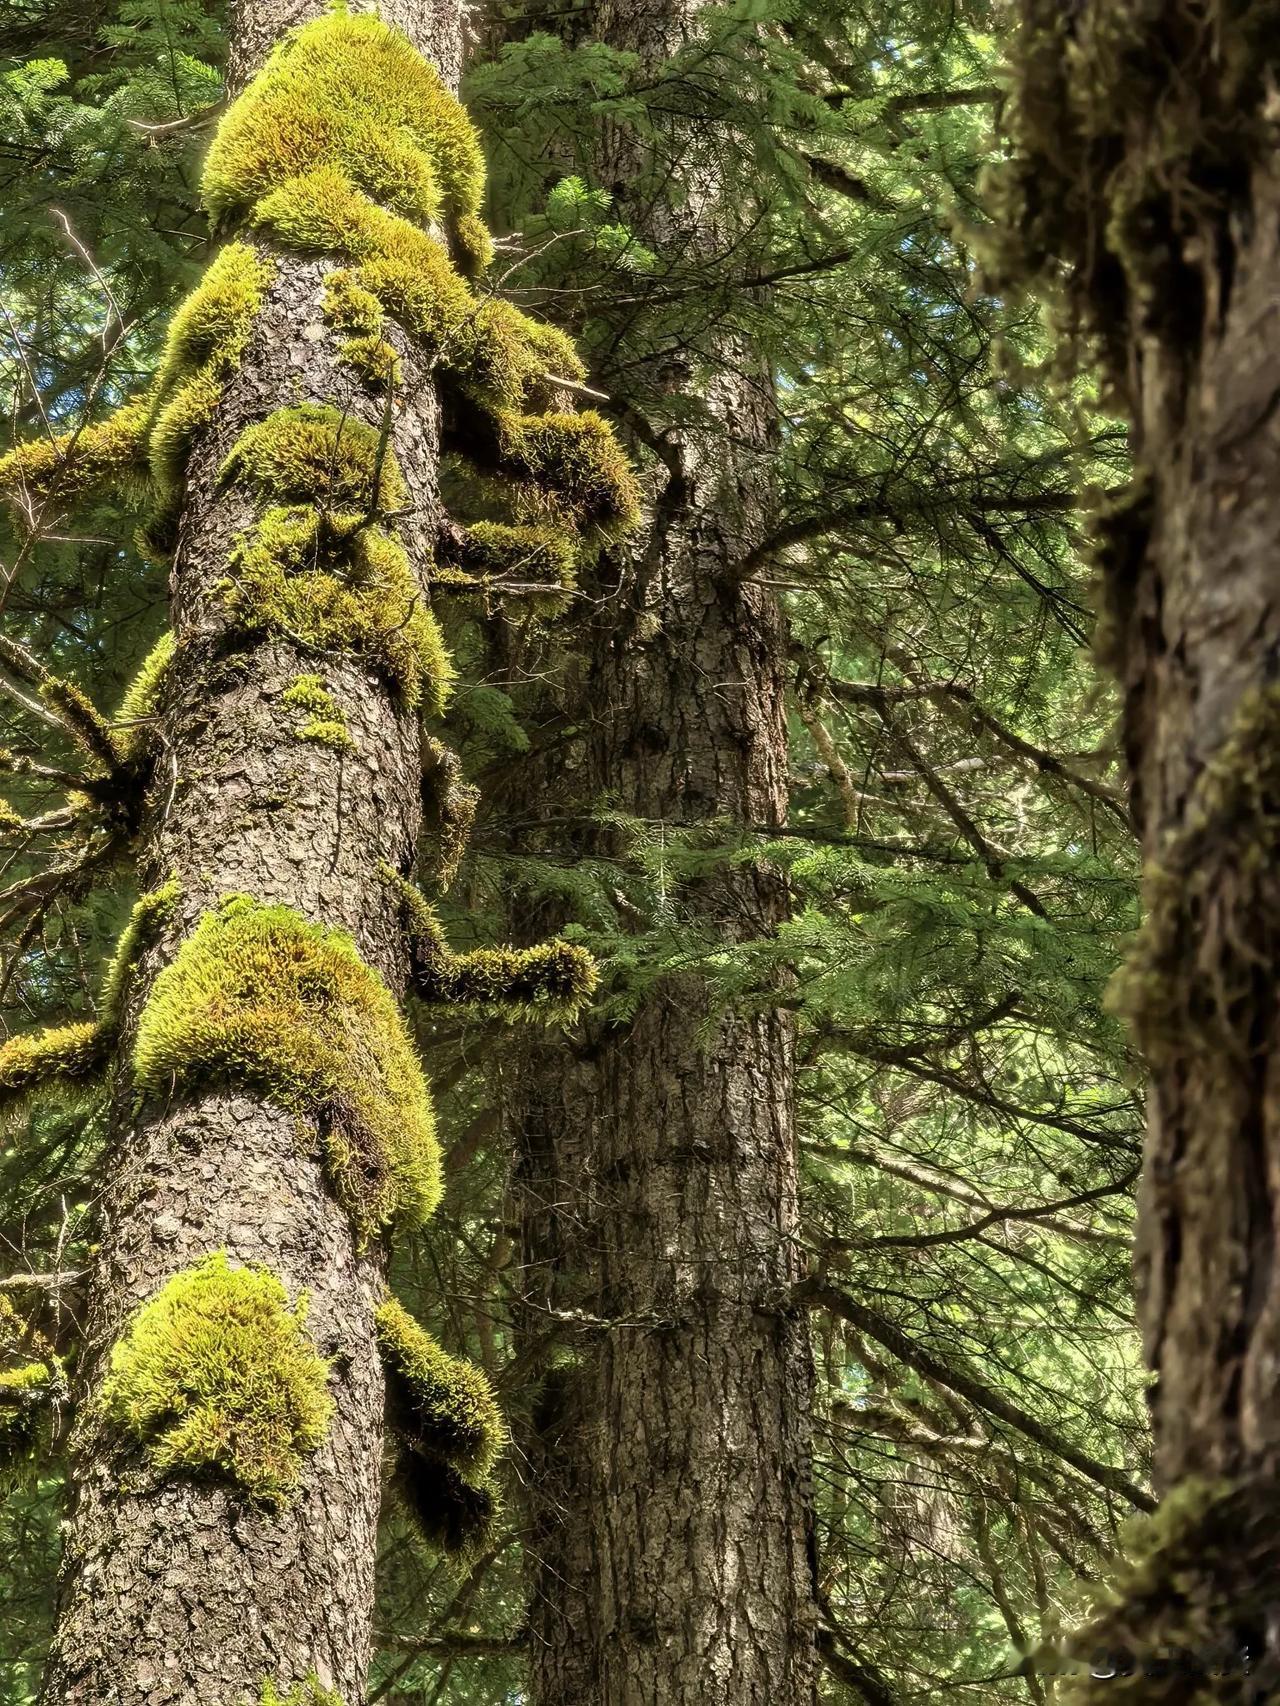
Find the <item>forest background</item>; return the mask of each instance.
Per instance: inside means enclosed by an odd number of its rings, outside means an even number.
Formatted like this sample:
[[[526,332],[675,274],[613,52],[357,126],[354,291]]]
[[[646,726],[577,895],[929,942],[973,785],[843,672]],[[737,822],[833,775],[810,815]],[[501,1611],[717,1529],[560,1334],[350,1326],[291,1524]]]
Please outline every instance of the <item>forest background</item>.
[[[1000,153],[1005,23],[997,6],[924,0],[833,7],[744,0],[702,11],[694,36],[655,65],[527,5],[476,19],[462,94],[483,138],[502,292],[573,333],[644,478],[674,433],[732,433],[703,399],[749,344],[773,376],[768,525],[736,570],[780,597],[788,620],[786,824],[638,815],[604,788],[583,796],[582,658],[611,611],[607,572],[553,616],[508,601],[444,612],[459,677],[440,729],[481,791],[480,815],[441,914],[459,950],[504,941],[546,916],[601,964],[592,1024],[625,1029],[665,979],[697,977],[714,1013],[795,1015],[801,1199],[798,1236],[817,1373],[811,1415],[823,1698],[880,1705],[927,1696],[1044,1701],[1049,1685],[1021,1661],[1058,1631],[1145,1493],[1148,1427],[1130,1289],[1131,1208],[1144,1119],[1136,1064],[1104,993],[1137,916],[1136,852],[1119,778],[1113,695],[1091,657],[1096,604],[1079,513],[1124,482],[1127,438],[1088,382],[1063,380],[1040,308],[1006,302],[983,283],[984,174]],[[154,370],[167,316],[208,262],[211,237],[197,198],[199,163],[221,109],[226,20],[185,0],[10,4],[0,24],[2,385],[11,437],[96,417]],[[465,1566],[439,1559],[394,1498],[383,1513],[371,1702],[519,1701],[530,1636],[530,1572],[538,1419],[549,1382],[602,1327],[591,1297],[554,1293],[530,1251],[510,1124],[559,1036],[421,1010],[414,1030],[439,1103],[448,1192],[429,1228],[396,1248],[396,1286],[447,1347],[487,1369],[512,1427],[498,1530]],[[165,571],[133,543],[134,521],[106,500],[54,537],[8,523],[1,594],[7,632],[112,710],[160,631]],[[75,1276],[92,1233],[105,1110],[80,1101],[13,1112],[0,1155],[1,1294],[49,1329],[47,1291],[32,1302],[24,1275]],[[27,827],[4,829],[5,883],[41,875],[40,906],[12,928],[0,988],[7,1030],[90,1013],[133,894],[79,883]],[[63,1485],[47,1436],[15,1446],[0,1525],[0,1702],[34,1700],[53,1619]],[[768,935],[725,933],[696,898],[709,882],[762,861],[785,878],[786,915]],[[2,710],[12,804],[28,823],[49,807],[53,782],[29,768],[45,734],[10,694]],[[745,214],[696,247],[644,210],[696,203],[699,172]],[[645,172],[627,187],[602,179],[598,138],[611,127],[636,139]],[[74,1277],[54,1313],[74,1333]]]

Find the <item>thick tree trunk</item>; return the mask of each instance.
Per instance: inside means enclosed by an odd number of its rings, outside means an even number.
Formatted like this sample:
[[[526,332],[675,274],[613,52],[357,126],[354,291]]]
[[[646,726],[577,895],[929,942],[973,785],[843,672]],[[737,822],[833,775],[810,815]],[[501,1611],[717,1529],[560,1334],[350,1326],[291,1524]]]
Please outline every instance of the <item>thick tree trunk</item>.
[[[313,1139],[293,1116],[245,1089],[134,1110],[125,1072],[89,1298],[86,1393],[72,1467],[74,1506],[62,1578],[60,1615],[43,1697],[59,1706],[241,1706],[271,1682],[282,1696],[313,1674],[352,1706],[362,1698],[370,1647],[384,1390],[372,1319],[382,1275],[377,1249],[361,1251],[349,1216],[336,1200]],[[380,861],[408,870],[420,827],[420,739],[417,713],[398,708],[385,682],[355,657],[326,657],[326,682],[345,712],[353,746],[344,751],[296,739],[297,714],[280,695],[314,657],[281,639],[226,654],[224,582],[235,535],[252,521],[252,504],[240,486],[219,484],[218,471],[241,431],[279,407],[320,401],[378,429],[384,404],[334,359],[334,337],[321,316],[322,278],[333,264],[278,251],[278,269],[212,427],[195,445],[172,580],[173,619],[180,651],[164,698],[162,775],[142,840],[143,881],[180,880],[179,912],[141,968],[139,996],[207,909],[233,891],[289,906],[308,920],[347,929],[365,959],[397,990],[406,972],[393,895],[379,874]],[[152,1477],[128,1465],[90,1398],[132,1311],[175,1274],[220,1249],[235,1263],[269,1264],[292,1299],[309,1294],[308,1332],[331,1365],[332,1422],[318,1451],[305,1458],[300,1491],[279,1509],[252,1502],[218,1478]],[[406,340],[398,340],[404,373],[391,437],[415,512],[405,540],[420,576],[435,523],[438,412],[431,381]],[[251,75],[280,29],[303,20],[297,6],[243,0],[233,20],[237,78]],[[459,52],[453,7],[404,4],[383,9],[437,63],[451,70]]]
[[[1247,1687],[1257,1699],[1273,1693],[1280,1670],[1275,1529],[1280,1441],[1280,1080],[1280,483],[1280,329],[1275,284],[1280,256],[1280,180],[1276,173],[1275,80],[1279,66],[1274,5],[1023,1],[1016,59],[1015,158],[1005,177],[1010,248],[1018,265],[1062,284],[1133,424],[1135,485],[1096,522],[1106,610],[1102,635],[1124,689],[1124,733],[1143,848],[1146,919],[1120,986],[1150,1066],[1150,1108],[1136,1254],[1140,1318],[1151,1372],[1157,1480],[1171,1502],[1119,1632],[1141,1658],[1161,1644],[1187,1652],[1188,1699],[1209,1637],[1268,1656]],[[1229,1666],[1222,1697],[1239,1697],[1240,1674]]]
[[[785,1012],[712,1013],[705,981],[694,971],[666,976],[627,1025],[590,1024],[573,1042],[529,1050],[512,1080],[509,1108],[527,1280],[523,1325],[532,1338],[558,1329],[572,1355],[550,1380],[536,1424],[530,1475],[531,1699],[539,1706],[794,1706],[813,1700],[815,1612],[809,1476],[810,1349],[804,1317],[787,1301],[800,1272],[793,1114],[794,1036]],[[584,817],[603,799],[651,825],[770,831],[786,812],[785,629],[772,594],[734,571],[767,526],[775,416],[768,374],[745,342],[725,336],[712,371],[667,358],[643,376],[648,392],[697,387],[706,424],[667,430],[668,473],[647,543],[626,560],[621,587],[601,585],[578,713],[585,726],[583,762],[568,767]],[[725,943],[769,936],[785,913],[785,892],[775,873],[757,864],[674,885],[669,899],[691,930]],[[686,159],[688,202],[678,209],[624,208],[641,238],[671,253],[713,253],[731,223],[713,157]],[[574,27],[656,65],[696,28],[698,5],[665,0],[643,6],[600,4]],[[635,138],[610,127],[599,139],[598,180],[621,194],[638,176]]]

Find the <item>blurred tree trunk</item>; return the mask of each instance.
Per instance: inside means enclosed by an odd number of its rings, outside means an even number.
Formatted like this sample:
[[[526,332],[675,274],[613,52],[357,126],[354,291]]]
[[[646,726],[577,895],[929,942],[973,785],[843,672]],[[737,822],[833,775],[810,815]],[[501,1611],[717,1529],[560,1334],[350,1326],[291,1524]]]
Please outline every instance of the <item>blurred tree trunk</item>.
[[[525,1264],[524,1329],[531,1340],[559,1330],[566,1360],[550,1376],[536,1423],[530,1471],[531,1699],[539,1706],[797,1706],[814,1698],[815,1584],[809,1478],[810,1349],[805,1318],[788,1303],[800,1270],[793,1110],[794,1034],[787,1011],[715,1012],[704,978],[694,969],[667,973],[626,1024],[591,1023],[570,1041],[540,1040],[509,1077],[507,1100]],[[663,467],[649,536],[621,561],[603,562],[593,608],[574,638],[588,653],[570,717],[581,728],[581,757],[541,779],[585,819],[602,799],[655,832],[705,828],[709,845],[778,827],[786,814],[785,628],[773,594],[736,568],[769,527],[776,412],[768,368],[737,332],[712,332],[713,360],[673,353],[643,359],[635,380],[642,410],[662,396],[696,398],[697,424],[661,422]],[[735,220],[712,146],[685,157],[674,192],[653,204],[637,188],[649,165],[635,137],[612,123],[599,131],[594,172],[639,240],[665,255],[707,260],[727,248]],[[762,863],[723,864],[691,881],[672,874],[666,900],[683,928],[714,946],[770,936],[786,912],[784,883]],[[573,18],[575,34],[633,52],[654,69],[691,37],[700,7],[682,0],[636,5],[604,2]],[[582,851],[619,854],[625,838],[606,832],[582,840]]]
[[[237,1706],[258,1701],[268,1681],[283,1697],[313,1674],[351,1706],[363,1699],[371,1636],[385,1389],[372,1318],[381,1287],[381,1254],[362,1248],[313,1148],[299,1141],[297,1119],[247,1087],[135,1111],[125,1072],[117,1099],[114,1147],[89,1295],[86,1366],[91,1393],[133,1310],[174,1275],[221,1248],[234,1262],[268,1264],[293,1299],[309,1294],[308,1332],[334,1367],[328,1386],[336,1408],[324,1442],[305,1462],[300,1492],[277,1510],[247,1501],[225,1482],[125,1472],[93,1402],[83,1405],[72,1465],[73,1509],[62,1574],[60,1615],[43,1698],[60,1706]],[[335,354],[335,332],[322,321],[322,281],[333,262],[282,251],[238,374],[228,382],[214,425],[194,445],[170,591],[179,652],[163,701],[164,776],[140,845],[143,884],[177,875],[183,892],[177,917],[143,965],[142,991],[209,907],[233,891],[292,908],[309,921],[343,927],[394,990],[403,986],[405,965],[395,897],[378,871],[381,860],[409,870],[420,826],[420,714],[397,705],[385,681],[355,655],[326,657],[326,679],[346,714],[352,749],[300,743],[282,691],[313,663],[308,652],[276,638],[226,656],[220,645],[229,545],[248,518],[244,492],[219,481],[219,468],[243,429],[276,409],[312,399],[379,431],[384,405]],[[391,439],[414,507],[407,543],[419,575],[435,523],[438,412],[431,378],[402,340],[403,381]],[[278,35],[323,8],[238,0],[230,20],[234,94],[258,69]],[[459,52],[457,7],[403,0],[382,10],[450,77]]]

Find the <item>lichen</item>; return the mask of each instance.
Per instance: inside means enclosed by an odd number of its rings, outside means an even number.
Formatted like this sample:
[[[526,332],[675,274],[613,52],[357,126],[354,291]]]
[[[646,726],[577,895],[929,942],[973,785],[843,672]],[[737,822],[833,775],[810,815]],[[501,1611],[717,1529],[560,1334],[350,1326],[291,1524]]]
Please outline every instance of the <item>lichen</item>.
[[[507,1431],[488,1380],[478,1367],[445,1353],[427,1331],[394,1299],[387,1299],[375,1313],[378,1340],[388,1375],[389,1419],[403,1439],[408,1454],[401,1483],[419,1523],[432,1543],[453,1554],[470,1548],[489,1530],[496,1512],[496,1496],[491,1477],[494,1463],[507,1441]]]
[[[1270,1661],[1261,1663],[1271,1620],[1270,1588],[1278,1564],[1275,1498],[1265,1487],[1190,1480],[1176,1487],[1153,1515],[1130,1524],[1123,1536],[1123,1556],[1092,1594],[1092,1603],[1065,1646],[1071,1662],[1062,1695],[1081,1706],[1114,1699],[1151,1706],[1192,1706],[1193,1702],[1239,1703],[1268,1697]]]
[[[281,695],[283,703],[306,714],[305,720],[294,728],[295,738],[303,742],[321,745],[340,752],[351,750],[354,745],[343,713],[337,701],[325,686],[321,676],[309,673],[297,676]]]
[[[233,1267],[220,1250],[170,1280],[140,1308],[112,1352],[99,1400],[102,1416],[144,1446],[149,1463],[159,1472],[213,1473],[233,1481],[255,1500],[278,1506],[298,1487],[304,1457],[323,1443],[333,1409],[327,1390],[329,1366],[317,1353],[305,1329],[309,1301],[303,1293],[291,1307],[281,1279],[264,1266]]]
[[[513,1021],[564,1023],[574,1019],[597,987],[596,964],[584,948],[558,939],[524,948],[484,948],[456,955],[450,947],[437,914],[417,889],[387,866],[383,875],[394,887],[400,899],[402,917],[411,948],[414,993],[425,1003],[467,1008],[481,1015]]]
[[[250,1086],[281,1108],[310,1121],[320,1134],[333,1187],[363,1238],[397,1218],[418,1225],[432,1213],[441,1192],[439,1155],[425,1078],[393,996],[344,932],[309,923],[292,909],[238,896],[205,914],[170,965],[159,974],[139,1023],[132,1062],[139,1090],[168,1097],[176,1087],[190,1094],[219,1085]]]

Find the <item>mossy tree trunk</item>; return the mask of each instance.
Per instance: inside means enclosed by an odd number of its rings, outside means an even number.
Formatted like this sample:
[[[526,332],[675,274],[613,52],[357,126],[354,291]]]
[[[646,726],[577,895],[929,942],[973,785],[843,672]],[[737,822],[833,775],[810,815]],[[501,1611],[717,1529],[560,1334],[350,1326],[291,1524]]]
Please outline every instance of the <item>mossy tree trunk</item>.
[[[543,1706],[798,1706],[814,1699],[815,1588],[809,1486],[810,1349],[804,1316],[787,1303],[799,1274],[792,1023],[786,1011],[714,1012],[705,981],[694,971],[665,976],[626,1025],[595,1024],[555,1047],[541,1040],[511,1076],[506,1114],[515,1149],[526,1283],[523,1323],[529,1338],[558,1337],[565,1359],[548,1380],[530,1448],[530,1699]],[[786,812],[785,629],[773,595],[735,568],[767,531],[776,415],[768,373],[747,341],[730,334],[713,339],[713,360],[659,354],[641,364],[636,390],[666,448],[650,535],[629,555],[601,565],[595,610],[576,636],[587,650],[579,698],[568,710],[584,731],[578,760],[554,753],[545,795],[588,819],[601,800],[651,827],[710,828],[713,842],[776,828]],[[652,168],[626,130],[610,126],[599,135],[595,172],[640,240],[671,256],[709,256],[724,246],[733,216],[721,196],[714,153],[683,158],[683,178],[665,207],[641,189]],[[727,943],[770,936],[785,913],[784,885],[763,864],[738,864],[672,887],[671,902],[690,929]],[[669,0],[640,7],[605,2],[574,16],[574,30],[658,65],[697,30],[698,4]],[[661,419],[661,395],[694,390],[706,417],[694,428]],[[609,857],[625,840],[605,835],[582,846]]]
[[[271,1268],[292,1302],[308,1296],[307,1333],[329,1366],[332,1418],[317,1449],[303,1459],[297,1493],[280,1503],[252,1499],[224,1477],[156,1477],[141,1454],[128,1454],[92,1397],[80,1412],[72,1472],[74,1502],[62,1576],[60,1615],[43,1698],[60,1705],[242,1706],[273,1684],[282,1698],[311,1676],[349,1704],[362,1700],[370,1643],[385,1389],[373,1322],[382,1280],[377,1246],[362,1250],[351,1216],[336,1198],[315,1142],[296,1117],[248,1086],[134,1106],[127,1069],[120,1074],[113,1150],[89,1292],[85,1389],[92,1395],[135,1307],[213,1252]],[[322,314],[323,277],[333,264],[259,242],[258,251],[276,264],[241,360],[190,459],[170,589],[178,652],[162,697],[163,752],[140,847],[143,884],[179,879],[178,911],[140,967],[138,996],[221,897],[238,891],[349,933],[366,962],[399,990],[407,970],[396,901],[379,868],[411,869],[420,826],[420,723],[368,661],[334,650],[320,665],[350,740],[329,744],[297,738],[300,714],[283,696],[300,675],[317,668],[314,652],[279,636],[228,646],[224,585],[237,536],[253,522],[253,497],[218,474],[243,429],[287,405],[323,403],[379,434],[385,405],[337,355],[337,335]],[[407,340],[397,339],[403,375],[390,432],[412,511],[400,530],[419,575],[435,528],[438,413],[431,377]],[[242,86],[281,32],[303,20],[297,5],[244,0],[232,7],[233,68]],[[456,7],[405,0],[381,10],[449,75],[459,55]],[[141,1002],[134,1000],[119,1051],[128,1058]]]
[[[1275,84],[1280,67],[1280,9],[1270,0],[1245,3],[1022,0],[1014,52],[1013,161],[996,182],[1009,272],[1065,294],[1068,317],[1133,423],[1134,485],[1095,519],[1104,604],[1100,646],[1120,677],[1135,814],[1144,847],[1146,920],[1118,988],[1150,1067],[1149,1117],[1136,1253],[1139,1306],[1152,1389],[1157,1478],[1165,1494],[1189,1572],[1162,1597],[1147,1578],[1123,1634],[1131,1652],[1167,1643],[1204,1651],[1209,1637],[1270,1655],[1249,1686],[1259,1698],[1276,1687],[1275,1512],[1280,1426],[1280,768],[1280,323],[1280,213]],[[1229,1504],[1202,1514],[1206,1483],[1234,1485]],[[1244,1686],[1230,1671],[1224,1698]]]

